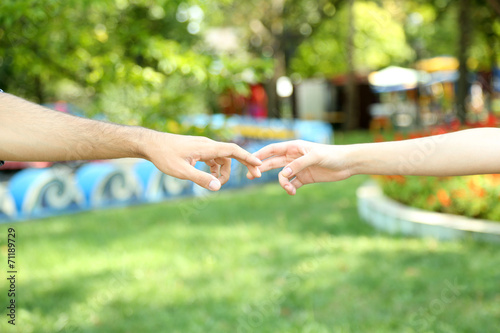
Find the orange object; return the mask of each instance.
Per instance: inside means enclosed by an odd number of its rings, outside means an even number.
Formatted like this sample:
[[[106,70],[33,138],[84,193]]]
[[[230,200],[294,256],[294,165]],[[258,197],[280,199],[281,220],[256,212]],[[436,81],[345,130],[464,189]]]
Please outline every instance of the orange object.
[[[437,193],[437,197],[439,201],[443,206],[448,207],[451,205],[451,200],[447,192],[443,189],[439,189]]]

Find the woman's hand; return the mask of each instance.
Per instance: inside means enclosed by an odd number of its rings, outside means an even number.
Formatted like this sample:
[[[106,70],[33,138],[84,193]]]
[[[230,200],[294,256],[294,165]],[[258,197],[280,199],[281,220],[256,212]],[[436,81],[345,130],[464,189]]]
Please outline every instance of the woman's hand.
[[[259,168],[262,173],[271,169],[284,168],[279,174],[279,184],[291,195],[295,195],[297,189],[306,184],[321,182],[329,182],[342,180],[351,176],[348,166],[343,157],[348,146],[333,146],[305,141],[299,140],[267,145],[253,155],[263,161],[262,165]],[[254,178],[253,174],[249,173],[246,175],[250,179]]]

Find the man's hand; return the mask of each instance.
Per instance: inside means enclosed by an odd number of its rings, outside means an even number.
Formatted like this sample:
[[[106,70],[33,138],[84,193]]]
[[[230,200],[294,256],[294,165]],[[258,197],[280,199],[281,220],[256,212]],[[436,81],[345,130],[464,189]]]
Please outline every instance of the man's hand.
[[[268,145],[255,153],[253,154],[264,162],[259,168],[262,173],[271,169],[284,168],[279,174],[279,184],[291,195],[295,195],[297,189],[304,185],[312,183],[337,181],[345,179],[351,176],[348,167],[342,158],[345,146],[332,146],[299,140]],[[254,179],[253,174],[248,173],[247,178]]]
[[[262,176],[258,168],[262,163],[259,159],[235,144],[218,142],[212,140],[205,137],[189,136],[170,134],[158,132],[152,132],[151,141],[142,149],[146,152],[145,157],[155,164],[160,171],[177,178],[190,180],[203,187],[212,191],[216,191],[229,180],[231,168],[231,158],[234,158],[246,166],[253,178]],[[210,168],[210,174],[197,169],[193,166],[199,161],[206,163]]]

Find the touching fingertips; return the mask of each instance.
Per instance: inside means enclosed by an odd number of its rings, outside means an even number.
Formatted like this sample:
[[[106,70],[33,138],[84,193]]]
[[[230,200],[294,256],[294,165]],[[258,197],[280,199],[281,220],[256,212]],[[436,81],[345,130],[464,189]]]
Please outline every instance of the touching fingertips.
[[[253,164],[258,165],[256,166],[262,165],[262,161],[258,158],[256,156],[252,156]]]

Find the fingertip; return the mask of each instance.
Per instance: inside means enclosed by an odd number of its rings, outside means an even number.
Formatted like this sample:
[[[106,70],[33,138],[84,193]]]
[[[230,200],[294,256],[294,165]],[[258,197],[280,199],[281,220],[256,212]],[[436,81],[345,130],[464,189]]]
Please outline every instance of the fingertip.
[[[256,166],[258,166],[262,165],[262,160],[255,156],[256,155],[251,155],[251,158],[253,162],[252,164]]]
[[[254,178],[258,178],[261,177],[261,172],[259,168],[255,166],[249,166],[248,169],[248,173],[246,174],[252,174],[250,175]]]
[[[208,186],[208,189],[212,191],[218,191],[221,187],[221,182],[217,179],[216,178],[211,180]]]
[[[289,178],[292,174],[293,173],[292,169],[288,166],[284,168],[281,172],[283,176]]]
[[[289,183],[284,186],[285,191],[290,195],[295,195],[296,191],[296,190],[293,185],[292,185]]]

